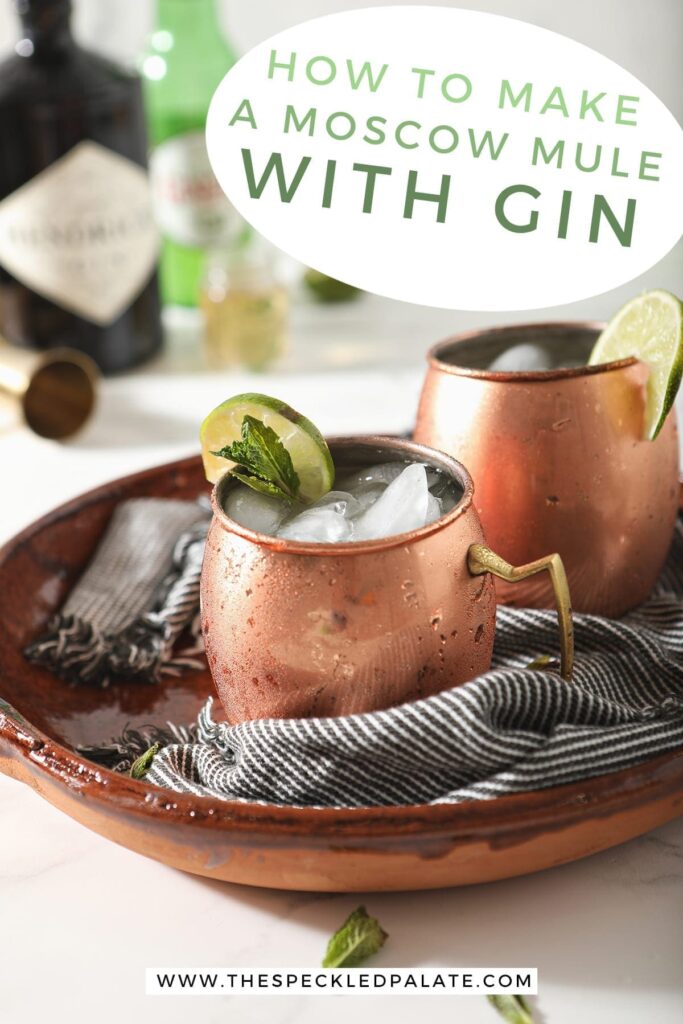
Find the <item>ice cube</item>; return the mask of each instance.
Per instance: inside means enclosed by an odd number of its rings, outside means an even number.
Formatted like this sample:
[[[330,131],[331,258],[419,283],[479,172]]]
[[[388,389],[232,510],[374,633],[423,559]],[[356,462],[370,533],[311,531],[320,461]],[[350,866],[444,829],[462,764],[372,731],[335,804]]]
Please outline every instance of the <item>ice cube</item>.
[[[448,479],[444,473],[432,466],[426,465],[426,469],[428,488],[433,492],[438,486],[444,482],[448,482]]]
[[[344,491],[333,490],[325,494],[312,505],[311,508],[324,508],[332,506],[336,512],[348,518],[358,514],[363,510],[363,506],[354,495],[348,492]]]
[[[440,518],[443,514],[443,509],[441,500],[433,494],[429,492],[428,497],[428,501],[426,519],[425,525],[433,522]]]
[[[441,504],[441,515],[445,515],[453,509],[463,496],[463,492],[460,488],[457,492],[449,491],[438,497]]]
[[[364,467],[345,475],[340,475],[338,483],[341,488],[356,494],[357,490],[365,484],[379,485],[386,486],[393,482],[406,468],[406,464],[402,462],[393,462]]]
[[[490,363],[489,369],[496,372],[532,372],[549,370],[553,368],[553,361],[550,353],[547,348],[539,344],[531,342],[524,342],[507,348]]]
[[[448,474],[442,471],[437,470],[432,467],[427,467],[427,480],[430,493],[442,501],[447,498],[452,498],[454,495],[454,490],[459,487]]]
[[[304,542],[329,543],[341,543],[352,538],[352,526],[350,521],[332,505],[306,509],[280,526],[277,535],[283,539]]]
[[[420,464],[413,464],[405,468],[370,507],[354,521],[354,540],[367,540],[394,535],[416,529],[426,524],[429,496],[425,467]]]
[[[225,511],[227,515],[238,523],[254,531],[267,534],[275,534],[280,524],[289,510],[287,503],[277,498],[262,494],[245,485],[240,483],[230,490],[225,503]]]
[[[358,507],[356,514],[359,514],[371,506],[381,495],[386,489],[386,485],[382,484],[364,483],[355,487],[353,495],[355,501]]]

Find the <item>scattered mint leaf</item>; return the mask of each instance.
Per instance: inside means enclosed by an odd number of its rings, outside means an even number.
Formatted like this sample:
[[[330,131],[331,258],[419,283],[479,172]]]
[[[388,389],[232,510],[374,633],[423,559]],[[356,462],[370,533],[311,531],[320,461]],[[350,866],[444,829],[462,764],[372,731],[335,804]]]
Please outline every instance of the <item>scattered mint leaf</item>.
[[[152,763],[155,756],[161,748],[161,744],[157,741],[133,762],[130,769],[130,776],[134,779],[142,779],[146,774]]]
[[[533,1024],[533,1019],[530,1006],[522,996],[518,995],[499,995],[487,995],[488,1001],[492,1004],[502,1018],[509,1024]]]
[[[322,962],[322,967],[353,967],[358,966],[371,956],[377,953],[388,937],[375,918],[369,916],[364,906],[358,906],[329,940],[325,956]]]
[[[223,447],[218,451],[212,452],[213,455],[231,460],[237,464],[232,473],[248,486],[265,493],[291,500],[298,500],[300,483],[289,453],[276,432],[261,421],[249,415],[245,415],[241,427],[241,439]],[[261,484],[270,485],[267,490]]]
[[[555,660],[551,655],[545,654],[535,657],[526,667],[529,669],[540,670],[545,669],[552,665]]]

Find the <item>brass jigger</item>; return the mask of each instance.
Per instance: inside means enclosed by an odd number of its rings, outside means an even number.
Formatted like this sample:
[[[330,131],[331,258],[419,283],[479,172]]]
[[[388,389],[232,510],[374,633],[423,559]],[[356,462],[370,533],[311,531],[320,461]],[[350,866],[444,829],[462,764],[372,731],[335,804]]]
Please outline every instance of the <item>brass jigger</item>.
[[[0,336],[0,408],[8,409],[40,437],[56,440],[66,439],[76,433],[86,422],[94,409],[100,372],[93,360],[85,354],[71,348],[57,348],[41,352],[31,351],[11,346]]]

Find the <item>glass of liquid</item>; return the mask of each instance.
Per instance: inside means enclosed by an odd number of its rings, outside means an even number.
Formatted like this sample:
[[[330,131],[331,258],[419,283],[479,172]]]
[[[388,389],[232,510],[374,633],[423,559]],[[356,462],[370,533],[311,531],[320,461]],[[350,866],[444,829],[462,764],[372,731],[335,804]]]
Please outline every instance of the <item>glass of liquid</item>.
[[[257,240],[247,244],[213,252],[208,259],[201,294],[201,306],[204,316],[204,348],[207,364],[212,368],[240,367],[262,372],[283,355],[287,348],[288,332],[289,298],[287,289],[279,278],[273,252]]]

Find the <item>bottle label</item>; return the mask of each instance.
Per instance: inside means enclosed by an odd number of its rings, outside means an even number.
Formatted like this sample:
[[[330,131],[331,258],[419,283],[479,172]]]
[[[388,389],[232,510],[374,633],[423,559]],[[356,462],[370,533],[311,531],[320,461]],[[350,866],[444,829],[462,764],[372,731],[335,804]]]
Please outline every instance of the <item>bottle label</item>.
[[[149,279],[158,257],[158,231],[154,222],[147,177],[142,167],[93,141],[83,141],[0,203],[0,262],[18,281],[65,309],[104,327],[117,318],[129,305]]]
[[[187,132],[166,140],[154,149],[150,157],[150,175],[155,215],[162,233],[173,241],[186,246],[205,248],[215,244],[228,241],[240,230],[241,222],[237,213],[217,182],[210,165],[203,132]]]

